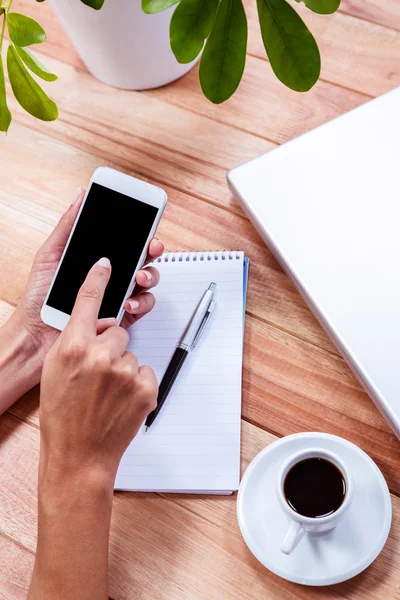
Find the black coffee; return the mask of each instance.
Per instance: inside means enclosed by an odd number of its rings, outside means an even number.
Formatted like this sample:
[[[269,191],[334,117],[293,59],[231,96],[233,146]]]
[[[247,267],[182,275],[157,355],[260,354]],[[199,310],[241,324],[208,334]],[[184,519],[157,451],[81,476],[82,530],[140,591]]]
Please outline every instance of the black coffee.
[[[322,458],[311,458],[299,462],[290,469],[285,478],[284,485],[284,494],[289,505],[296,512],[304,516],[316,518],[330,515],[337,510],[343,502],[346,492],[346,485],[344,477],[338,468],[331,462]]]

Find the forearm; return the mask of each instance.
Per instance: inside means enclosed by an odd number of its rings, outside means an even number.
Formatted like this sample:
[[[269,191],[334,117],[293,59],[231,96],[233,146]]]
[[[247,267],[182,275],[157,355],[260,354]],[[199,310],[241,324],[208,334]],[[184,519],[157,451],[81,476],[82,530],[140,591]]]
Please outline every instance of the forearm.
[[[41,459],[39,482],[39,506],[38,539],[35,565],[28,600],[68,600],[78,598],[82,600],[106,600],[108,596],[108,550],[113,488],[113,480],[98,473],[83,470],[73,473],[63,473],[62,469],[52,468]]]
[[[33,342],[29,334],[20,326],[16,317],[12,316],[0,330],[0,415],[6,410],[18,399],[25,393],[39,382],[41,369],[41,365],[36,353]]]

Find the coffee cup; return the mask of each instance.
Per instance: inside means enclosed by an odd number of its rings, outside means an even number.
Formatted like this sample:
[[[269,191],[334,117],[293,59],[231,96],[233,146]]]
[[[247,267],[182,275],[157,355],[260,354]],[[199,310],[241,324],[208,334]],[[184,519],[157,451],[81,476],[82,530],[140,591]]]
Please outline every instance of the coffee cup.
[[[353,495],[353,485],[348,469],[341,459],[335,453],[319,448],[312,448],[292,454],[284,463],[279,473],[278,480],[277,495],[281,507],[290,521],[290,525],[281,545],[281,551],[286,554],[290,554],[296,547],[305,534],[317,534],[326,532],[334,528],[350,506]]]

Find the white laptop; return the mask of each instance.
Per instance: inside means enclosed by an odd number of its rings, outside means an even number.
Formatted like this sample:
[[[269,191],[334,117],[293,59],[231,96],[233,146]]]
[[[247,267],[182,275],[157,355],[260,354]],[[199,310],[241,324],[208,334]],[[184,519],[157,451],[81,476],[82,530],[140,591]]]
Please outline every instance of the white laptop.
[[[228,179],[229,185],[258,231],[290,276],[395,432],[400,438],[400,87],[229,172]]]

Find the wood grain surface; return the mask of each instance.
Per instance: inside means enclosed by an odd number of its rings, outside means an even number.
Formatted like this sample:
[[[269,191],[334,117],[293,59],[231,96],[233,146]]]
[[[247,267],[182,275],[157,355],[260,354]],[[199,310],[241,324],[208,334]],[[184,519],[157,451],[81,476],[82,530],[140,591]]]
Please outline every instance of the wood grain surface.
[[[357,600],[400,599],[400,444],[232,197],[226,185],[226,171],[385,92],[400,84],[400,3],[396,0],[343,0],[337,15],[318,16],[295,3],[320,44],[323,66],[321,79],[309,94],[295,94],[275,79],[262,47],[254,0],[244,2],[250,27],[246,72],[236,96],[220,107],[205,101],[199,89],[197,68],[170,86],[140,93],[111,89],[90,76],[48,6],[28,0],[14,0],[13,10],[36,17],[47,31],[48,39],[36,52],[59,76],[59,81],[45,87],[60,107],[60,119],[46,125],[25,114],[14,100],[9,101],[14,119],[8,135],[0,140],[2,183],[0,194],[0,324],[8,318],[22,293],[34,254],[70,203],[76,188],[86,184],[95,167],[106,164],[165,187],[170,201],[159,231],[169,250],[243,249],[251,260],[245,339],[243,401],[242,470],[263,447],[281,436],[300,431],[323,431],[340,435],[357,444],[377,462],[386,477],[392,496],[394,519],[389,539],[381,555],[367,571],[347,583],[318,589],[300,587],[284,581],[267,571],[250,553],[240,535],[236,519],[236,498],[121,493],[115,494],[110,553],[110,596],[113,600],[294,599],[344,598]],[[36,535],[36,479],[38,452],[38,389],[33,389],[0,419],[0,600],[24,599],[34,559]]]

